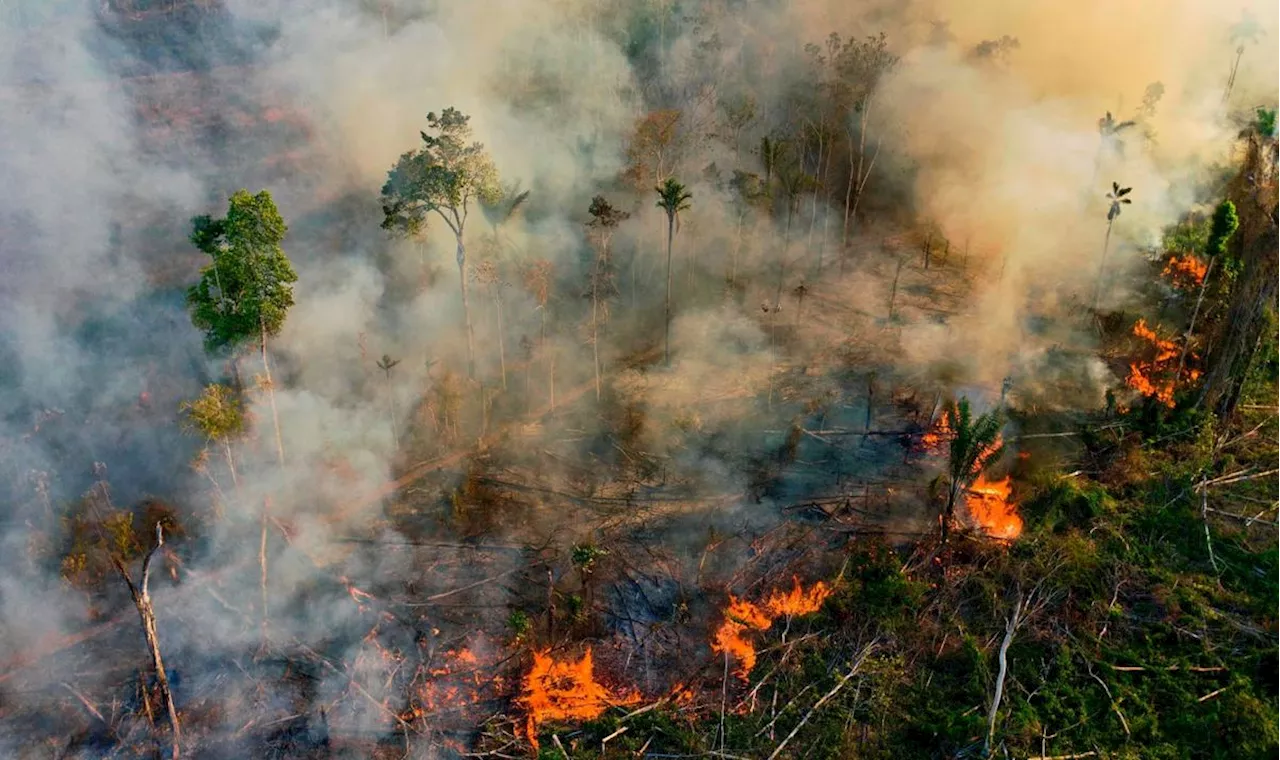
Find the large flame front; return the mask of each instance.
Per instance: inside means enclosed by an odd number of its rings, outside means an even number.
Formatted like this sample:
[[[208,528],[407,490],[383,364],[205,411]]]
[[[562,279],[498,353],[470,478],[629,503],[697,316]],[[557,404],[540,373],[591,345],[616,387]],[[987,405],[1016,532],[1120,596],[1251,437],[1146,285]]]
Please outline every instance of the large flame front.
[[[971,516],[991,536],[1004,539],[1015,538],[1022,533],[1023,523],[1016,510],[1016,505],[1010,499],[1011,491],[1011,481],[1009,477],[996,481],[989,481],[980,475],[970,488],[965,503]]]
[[[589,647],[580,660],[559,661],[553,659],[549,652],[534,652],[534,664],[525,679],[524,692],[520,700],[527,710],[526,730],[528,739],[536,750],[538,746],[537,731],[540,724],[551,721],[572,720],[590,720],[600,716],[609,705],[630,703],[634,697],[615,697],[603,686],[595,681],[592,653]]]
[[[766,631],[778,617],[803,615],[816,612],[833,592],[823,581],[817,582],[807,591],[802,588],[798,578],[793,578],[794,586],[790,592],[775,591],[767,597],[763,604],[757,604],[730,596],[730,603],[725,612],[725,620],[712,636],[712,650],[737,660],[736,674],[745,681],[756,663],[757,655],[753,642],[746,635],[752,630]]]

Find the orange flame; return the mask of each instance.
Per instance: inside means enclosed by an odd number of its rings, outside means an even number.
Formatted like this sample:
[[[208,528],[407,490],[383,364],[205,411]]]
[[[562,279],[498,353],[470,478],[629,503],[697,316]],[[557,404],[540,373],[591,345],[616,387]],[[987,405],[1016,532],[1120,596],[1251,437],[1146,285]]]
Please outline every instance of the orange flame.
[[[1175,406],[1174,392],[1177,379],[1166,377],[1171,373],[1175,374],[1174,361],[1179,355],[1179,349],[1174,341],[1160,338],[1158,334],[1146,325],[1145,319],[1139,319],[1132,329],[1134,335],[1152,345],[1155,349],[1153,358],[1149,360],[1131,362],[1129,366],[1130,372],[1126,379],[1126,384],[1144,396],[1155,398],[1169,408]],[[1201,375],[1198,370],[1193,369],[1188,372],[1188,380],[1195,381]]]
[[[1015,538],[1022,533],[1023,523],[1016,510],[1016,504],[1010,501],[1011,490],[1011,481],[1009,477],[995,481],[988,481],[980,475],[969,489],[966,506],[971,516],[990,535],[997,538],[1008,539]]]
[[[794,587],[790,592],[775,591],[766,600],[762,606],[730,596],[730,603],[725,612],[725,620],[712,636],[712,651],[730,656],[739,663],[734,672],[745,681],[757,662],[757,654],[753,643],[746,635],[752,630],[767,631],[777,617],[805,615],[816,612],[833,592],[824,582],[818,581],[807,592],[803,589],[798,578],[794,578]]]
[[[945,409],[930,429],[921,437],[921,447],[927,451],[939,451],[951,439],[953,432],[950,422],[950,414]]]
[[[537,731],[539,724],[561,720],[590,720],[599,716],[610,705],[631,703],[636,700],[633,696],[615,697],[594,679],[592,653],[589,647],[579,661],[556,661],[546,652],[534,652],[534,664],[525,679],[524,692],[520,699],[527,711],[526,734],[533,747],[538,748]]]
[[[1167,263],[1161,275],[1168,277],[1177,284],[1185,283],[1194,286],[1201,285],[1207,273],[1207,265],[1193,256],[1189,255],[1185,257],[1173,256]]]

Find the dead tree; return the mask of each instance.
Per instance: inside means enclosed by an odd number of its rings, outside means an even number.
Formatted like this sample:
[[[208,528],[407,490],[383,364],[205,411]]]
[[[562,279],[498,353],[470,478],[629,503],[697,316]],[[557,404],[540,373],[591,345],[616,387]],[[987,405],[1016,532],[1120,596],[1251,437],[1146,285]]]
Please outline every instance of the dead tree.
[[[113,553],[111,558],[115,567],[127,585],[133,602],[140,616],[148,649],[151,655],[161,697],[167,708],[172,734],[172,757],[176,760],[180,757],[181,735],[180,722],[162,657],[153,603],[149,593],[149,581],[152,562],[154,557],[164,544],[162,523],[156,522],[156,544],[143,558],[140,583],[135,584],[123,561]]]

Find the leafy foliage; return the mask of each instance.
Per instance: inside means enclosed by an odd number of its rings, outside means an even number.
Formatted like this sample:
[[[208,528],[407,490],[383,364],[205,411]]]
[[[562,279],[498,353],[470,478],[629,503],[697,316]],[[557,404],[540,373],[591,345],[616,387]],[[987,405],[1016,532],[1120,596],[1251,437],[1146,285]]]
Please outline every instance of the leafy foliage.
[[[435,212],[458,237],[462,235],[471,201],[476,200],[491,205],[499,203],[503,194],[495,166],[481,143],[471,140],[470,117],[449,106],[439,115],[433,112],[427,115],[428,128],[435,134],[420,132],[422,147],[402,155],[390,172],[382,189],[383,229],[416,237],[424,232],[429,214]]]
[[[204,215],[192,219],[191,243],[213,259],[202,271],[200,281],[187,292],[187,301],[193,324],[205,332],[205,345],[211,351],[233,349],[260,338],[278,333],[294,303],[292,284],[297,281],[297,276],[281,247],[287,228],[269,192],[263,191],[255,195],[241,189],[231,196],[227,216],[218,220]]]
[[[247,424],[246,413],[240,400],[233,389],[221,384],[209,384],[200,397],[192,401],[183,402],[179,409],[185,416],[185,423],[189,428],[199,432],[210,440],[223,441],[237,438],[244,434]]]

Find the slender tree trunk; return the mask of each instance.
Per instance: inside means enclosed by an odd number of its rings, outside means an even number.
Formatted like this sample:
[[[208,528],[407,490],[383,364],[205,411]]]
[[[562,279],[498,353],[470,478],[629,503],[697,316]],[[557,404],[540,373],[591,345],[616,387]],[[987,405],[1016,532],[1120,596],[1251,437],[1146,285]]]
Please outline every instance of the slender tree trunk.
[[[283,471],[285,465],[285,457],[278,411],[274,389],[274,383],[271,373],[268,355],[267,336],[264,323],[261,327],[261,354],[269,400],[272,414],[278,462]]]
[[[784,230],[784,247],[779,264],[779,277],[776,290],[775,303],[776,308],[781,306],[781,297],[786,274],[787,258],[789,254],[790,240],[790,234],[794,214],[795,204],[795,200],[792,196],[788,195],[787,201],[788,207],[787,219]]]
[[[664,362],[666,366],[670,367],[670,338],[671,316],[672,270],[672,261],[674,226],[674,214],[668,213],[667,275],[665,303],[664,352]]]
[[[806,244],[806,257],[812,256],[814,235],[816,228],[818,204],[821,184],[821,174],[823,163],[824,135],[824,128],[820,127],[818,137],[818,143],[817,162],[813,176],[814,186],[811,205],[810,220]]]
[[[829,225],[831,213],[830,202],[823,203],[823,216],[821,237],[819,243],[817,269],[817,276],[821,277],[823,270],[826,246],[829,241]],[[826,167],[826,172],[822,175],[821,187],[827,187],[830,178],[831,166],[833,161],[835,140],[833,138],[828,144]]]
[[[997,715],[1002,698],[1005,679],[1007,674],[1008,666],[1007,654],[1020,621],[1023,599],[1020,589],[1016,597],[1014,609],[1006,625],[1005,635],[1000,647],[998,657],[998,673],[993,697],[988,716],[988,729],[983,748],[983,757],[989,756],[995,732]]]
[[[151,565],[154,556],[163,545],[163,532],[157,523],[157,546],[153,547],[143,559],[141,582],[136,587],[121,561],[116,560],[117,569],[124,578],[141,619],[146,643],[152,659],[161,696],[166,705],[172,733],[172,751],[174,760],[180,759],[181,741],[181,726],[161,652],[155,613],[149,590],[149,581]]]
[[[1104,285],[1104,279],[1106,271],[1106,262],[1109,250],[1109,242],[1111,235],[1113,224],[1113,219],[1108,224],[1104,244],[1104,248],[1100,264],[1100,268],[1093,301],[1093,309],[1096,313],[1099,308],[1103,293]]]
[[[475,373],[474,348],[474,334],[470,310],[469,295],[469,288],[466,267],[467,254],[460,233],[456,238],[456,259],[460,276],[460,286],[462,299],[467,345],[467,365],[468,379],[474,380]]]
[[[857,173],[854,162],[855,154],[853,137],[851,132],[848,136],[849,150],[849,177],[846,190],[843,225],[841,242],[840,267],[841,276],[845,275],[845,268],[849,238],[852,202],[856,181]]]
[[[260,574],[261,630],[262,647],[264,652],[269,648],[270,640],[269,625],[268,586],[268,566],[267,555],[269,514],[270,502],[269,498],[264,498],[260,522],[260,539],[259,552]]]
[[[507,377],[505,361],[505,350],[504,327],[502,303],[500,295],[495,293],[494,298],[496,309],[498,341],[498,348],[500,363],[500,370],[503,391],[507,391]]]
[[[1210,261],[1203,278],[1197,299],[1190,320],[1188,328],[1184,336],[1184,342],[1175,376],[1175,382],[1181,381],[1186,359],[1198,316],[1217,257],[1213,257]]]
[[[239,486],[238,475],[233,456],[232,448],[229,439],[224,438],[221,442],[223,447],[223,451],[226,462],[233,484],[233,488],[239,497]]]
[[[897,262],[894,279],[892,284],[889,305],[889,320],[893,319],[894,315],[896,295],[900,274],[904,260],[900,257]]]
[[[601,260],[602,256],[607,256],[607,236],[606,240],[601,242],[602,250],[595,257],[591,282],[591,336],[593,355],[593,364],[597,402],[601,399],[602,392],[601,387],[601,371],[599,353],[599,289]]]
[[[392,433],[393,433],[393,443],[396,449],[399,450],[398,427],[393,387],[390,381],[390,371],[388,368],[384,373],[386,384],[387,401]]]

